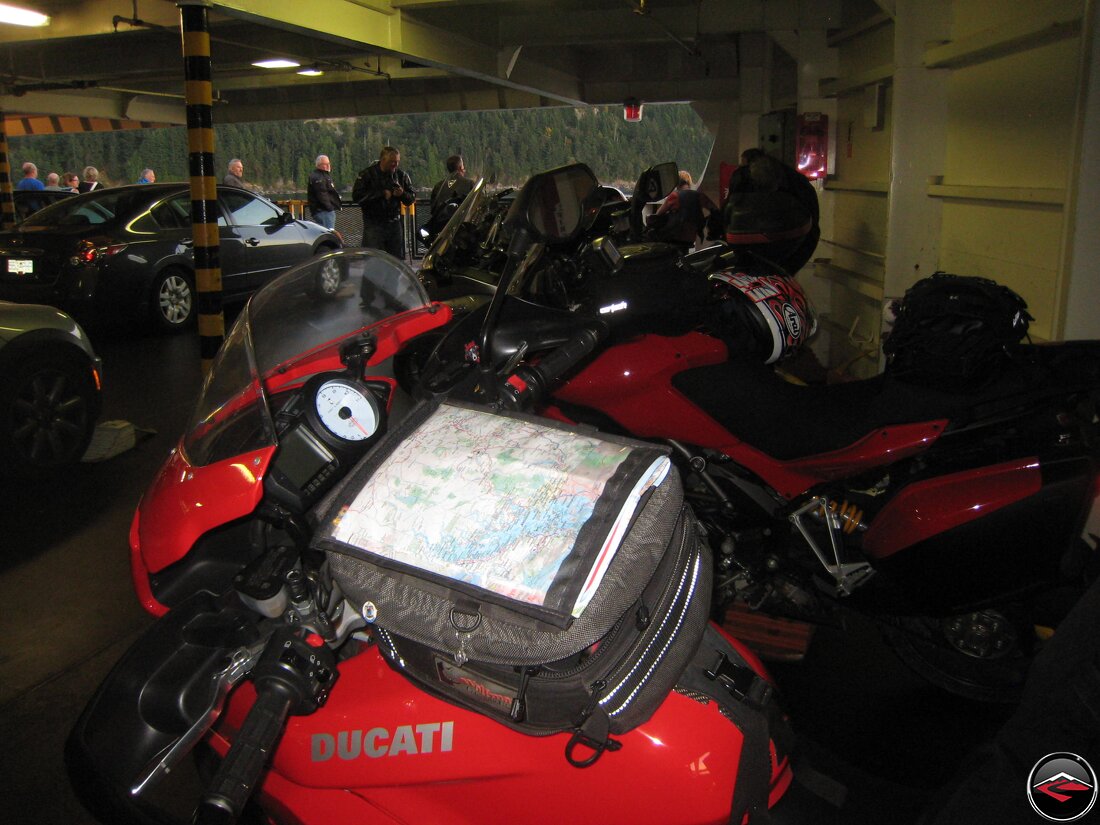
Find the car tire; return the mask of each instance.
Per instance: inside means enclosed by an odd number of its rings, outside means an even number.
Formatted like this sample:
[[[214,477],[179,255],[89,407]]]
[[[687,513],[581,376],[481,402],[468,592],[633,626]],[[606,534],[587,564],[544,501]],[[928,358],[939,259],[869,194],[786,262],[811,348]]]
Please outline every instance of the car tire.
[[[336,297],[345,278],[344,271],[340,261],[334,257],[318,262],[312,290],[314,297],[326,300],[330,300]],[[337,250],[326,247],[322,247],[316,252],[317,258],[327,255]]]
[[[155,326],[162,331],[179,332],[191,325],[196,317],[197,303],[193,277],[183,269],[173,267],[163,271],[154,278],[150,293],[150,315]]]
[[[79,359],[59,350],[48,350],[29,354],[0,377],[0,466],[13,470],[16,475],[40,477],[79,461],[87,448],[95,428],[99,410],[99,397],[90,366]]]

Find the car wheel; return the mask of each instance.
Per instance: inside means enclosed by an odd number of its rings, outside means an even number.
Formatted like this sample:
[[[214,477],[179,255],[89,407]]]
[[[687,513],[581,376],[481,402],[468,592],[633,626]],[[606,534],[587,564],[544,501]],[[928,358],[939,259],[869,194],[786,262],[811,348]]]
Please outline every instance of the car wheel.
[[[318,262],[313,288],[314,295],[319,298],[331,299],[336,296],[344,279],[343,272],[340,261],[334,258],[329,259]],[[327,255],[334,250],[322,248],[318,254]]]
[[[56,350],[30,354],[0,377],[0,463],[21,475],[42,475],[76,462],[83,456],[93,433],[98,413],[98,393],[89,366]]]
[[[196,309],[196,298],[193,283],[189,274],[180,269],[171,268],[161,273],[155,278],[152,286],[150,311],[152,319],[158,328],[171,332],[177,332],[189,326],[195,317]]]

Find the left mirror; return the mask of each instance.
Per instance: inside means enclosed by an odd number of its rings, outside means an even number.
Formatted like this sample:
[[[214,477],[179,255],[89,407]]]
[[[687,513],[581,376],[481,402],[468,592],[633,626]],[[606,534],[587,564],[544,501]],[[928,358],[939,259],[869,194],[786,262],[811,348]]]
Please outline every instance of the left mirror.
[[[509,218],[522,221],[528,231],[539,241],[547,243],[559,242],[571,239],[594,214],[597,205],[593,196],[598,187],[598,181],[585,164],[575,164],[535,175],[525,184],[512,208]]]

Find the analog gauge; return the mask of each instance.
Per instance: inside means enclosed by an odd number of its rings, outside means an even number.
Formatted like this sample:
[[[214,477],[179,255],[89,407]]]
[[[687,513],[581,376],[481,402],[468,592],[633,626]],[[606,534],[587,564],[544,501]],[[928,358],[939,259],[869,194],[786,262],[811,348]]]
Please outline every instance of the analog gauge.
[[[318,421],[331,435],[345,442],[361,442],[372,438],[379,430],[381,419],[379,405],[374,395],[365,387],[349,379],[343,377],[326,379],[317,389],[314,396],[315,411]]]

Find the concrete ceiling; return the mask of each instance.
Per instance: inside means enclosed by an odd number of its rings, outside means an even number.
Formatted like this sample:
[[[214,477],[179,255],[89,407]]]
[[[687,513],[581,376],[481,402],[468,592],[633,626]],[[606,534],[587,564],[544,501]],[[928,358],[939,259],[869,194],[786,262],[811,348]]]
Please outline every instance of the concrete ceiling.
[[[211,4],[209,13],[217,123],[455,110],[620,103],[629,96],[646,101],[737,100],[740,71],[766,59],[768,36],[800,29],[839,28],[839,0],[506,0],[228,0]],[[161,123],[184,123],[183,79],[178,6],[170,0],[10,0],[51,14],[51,26],[33,30],[0,23],[0,105],[8,119],[33,115],[57,115]],[[293,70],[258,70],[250,62],[272,56],[289,57],[324,70],[322,77],[302,77]]]

